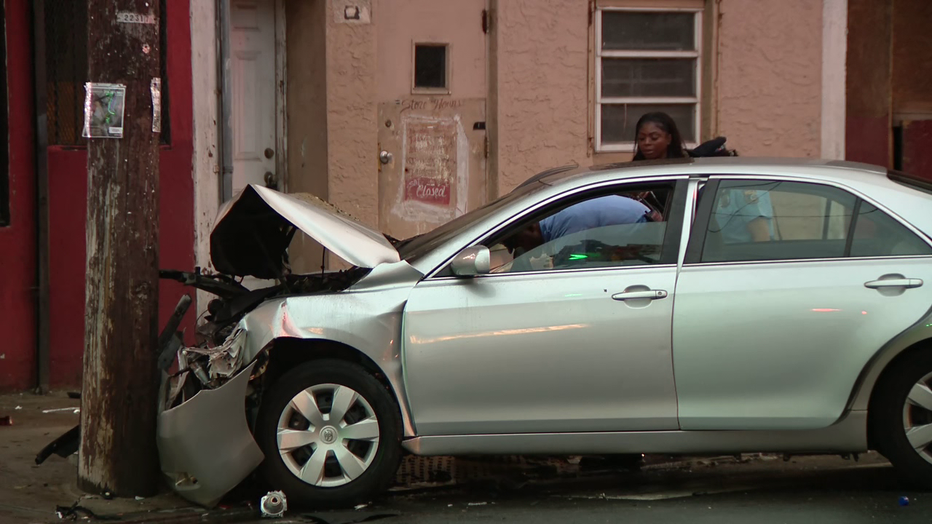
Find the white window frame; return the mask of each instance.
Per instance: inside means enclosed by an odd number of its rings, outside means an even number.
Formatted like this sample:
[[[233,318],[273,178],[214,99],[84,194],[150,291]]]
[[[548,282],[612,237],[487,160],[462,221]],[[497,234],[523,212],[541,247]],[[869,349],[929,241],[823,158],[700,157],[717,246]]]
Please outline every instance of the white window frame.
[[[596,152],[633,152],[635,144],[632,140],[619,143],[603,144],[601,135],[602,121],[602,105],[631,104],[676,104],[693,105],[694,113],[694,128],[693,135],[696,141],[686,143],[686,147],[695,147],[700,140],[701,124],[702,76],[702,8],[667,8],[597,7],[595,14],[595,114],[595,135],[594,146]],[[696,64],[696,97],[603,97],[601,92],[602,80],[602,58],[693,58]],[[693,13],[695,28],[694,32],[695,50],[691,51],[607,50],[602,50],[602,13],[606,11],[618,11],[660,13],[683,12]]]

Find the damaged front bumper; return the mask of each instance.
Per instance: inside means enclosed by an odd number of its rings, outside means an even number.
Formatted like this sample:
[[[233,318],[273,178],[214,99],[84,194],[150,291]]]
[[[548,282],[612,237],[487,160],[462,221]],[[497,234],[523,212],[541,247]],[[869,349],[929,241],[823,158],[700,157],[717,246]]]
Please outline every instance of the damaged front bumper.
[[[228,492],[239,484],[265,459],[248,426],[244,406],[251,375],[257,363],[253,361],[228,381],[214,389],[202,389],[189,399],[176,406],[161,412],[158,418],[157,440],[162,470],[177,493],[186,499],[207,507],[213,506]]]

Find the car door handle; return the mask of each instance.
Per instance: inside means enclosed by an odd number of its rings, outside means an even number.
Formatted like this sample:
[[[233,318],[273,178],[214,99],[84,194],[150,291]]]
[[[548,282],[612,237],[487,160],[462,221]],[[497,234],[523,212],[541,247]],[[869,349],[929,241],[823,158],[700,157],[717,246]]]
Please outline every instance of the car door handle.
[[[923,286],[923,280],[910,278],[901,278],[899,279],[875,280],[864,283],[865,287],[873,289],[897,287],[908,288],[917,288]]]
[[[667,291],[663,290],[648,290],[644,291],[636,291],[619,293],[612,295],[612,299],[621,301],[633,299],[662,299],[667,297],[668,295]]]

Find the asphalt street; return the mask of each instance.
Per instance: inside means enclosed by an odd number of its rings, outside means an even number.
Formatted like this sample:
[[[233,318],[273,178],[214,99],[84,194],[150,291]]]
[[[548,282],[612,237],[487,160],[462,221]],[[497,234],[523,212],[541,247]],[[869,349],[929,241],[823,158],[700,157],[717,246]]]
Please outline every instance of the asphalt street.
[[[637,472],[614,469],[611,464],[597,459],[576,460],[565,457],[406,458],[398,472],[396,489],[356,509],[329,512],[291,506],[281,520],[253,519],[255,524],[439,523],[527,523],[736,522],[773,523],[932,522],[932,495],[901,485],[892,467],[880,456],[874,453],[860,456],[858,461],[834,456],[814,457],[796,456],[787,461],[776,455],[743,455],[739,457],[645,457],[646,465]],[[56,506],[77,504],[120,522],[168,523],[249,521],[263,492],[248,488],[229,495],[220,508],[208,511],[184,501],[164,488],[158,496],[107,500],[77,489],[74,461],[53,456],[40,467],[32,459],[45,444],[74,425],[78,416],[75,401],[64,396],[0,395],[0,414],[12,414],[14,425],[0,427],[0,524],[63,522],[55,517]],[[900,497],[908,497],[908,505],[900,506]]]
[[[676,465],[646,468],[639,472],[592,472],[581,474],[528,475],[527,468],[517,468],[454,485],[397,491],[355,510],[333,511],[289,510],[279,524],[345,524],[366,522],[427,524],[508,522],[513,523],[692,523],[835,523],[932,522],[932,495],[901,485],[892,468],[880,457],[870,455],[857,462],[836,457],[797,457],[785,462],[777,456],[749,459],[694,460]],[[269,523],[269,519],[257,519],[255,523]]]

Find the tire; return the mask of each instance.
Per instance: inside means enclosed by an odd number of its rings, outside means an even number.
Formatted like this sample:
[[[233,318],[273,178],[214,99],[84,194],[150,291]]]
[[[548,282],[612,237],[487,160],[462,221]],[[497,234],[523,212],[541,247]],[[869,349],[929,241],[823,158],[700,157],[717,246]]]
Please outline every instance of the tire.
[[[877,392],[869,407],[870,431],[878,451],[889,459],[903,479],[914,486],[924,489],[932,489],[932,388],[932,352],[918,352],[906,356],[896,362],[886,371],[877,385]],[[916,433],[916,428],[928,425],[921,433]],[[924,407],[914,400],[922,401]]]
[[[288,372],[269,388],[264,396],[256,424],[256,440],[266,457],[259,471],[270,489],[281,489],[291,504],[313,508],[345,507],[370,500],[372,496],[386,489],[394,478],[401,459],[402,422],[397,404],[385,387],[362,367],[345,361],[328,359],[305,363]],[[331,421],[335,406],[338,411],[339,420]],[[279,446],[279,429],[283,436],[283,448]]]

